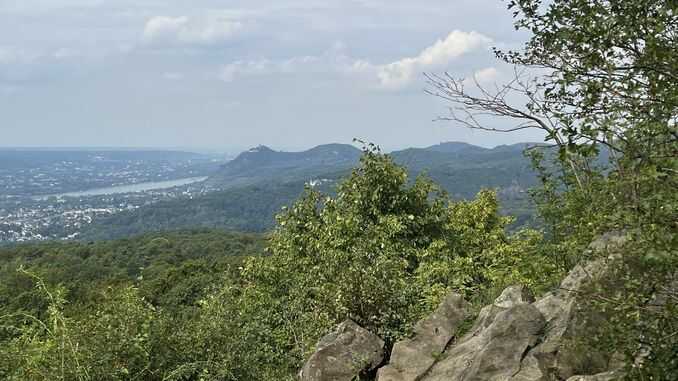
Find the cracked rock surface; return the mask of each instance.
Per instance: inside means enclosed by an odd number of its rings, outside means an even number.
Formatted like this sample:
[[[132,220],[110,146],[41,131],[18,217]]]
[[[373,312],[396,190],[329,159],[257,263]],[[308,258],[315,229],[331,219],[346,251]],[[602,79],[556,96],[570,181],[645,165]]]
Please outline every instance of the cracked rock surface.
[[[623,377],[619,370],[623,366],[613,354],[597,352],[592,348],[571,345],[588,331],[581,329],[584,324],[595,324],[597,317],[579,308],[581,291],[595,279],[607,273],[610,261],[616,260],[614,254],[575,267],[561,283],[559,289],[536,300],[524,286],[510,286],[492,303],[481,310],[470,330],[461,337],[456,337],[460,327],[469,314],[469,305],[458,295],[453,293],[447,296],[433,314],[420,321],[415,327],[413,336],[395,344],[388,364],[377,370],[377,381],[609,381]],[[608,234],[593,242],[589,249],[606,251],[623,245],[623,236]],[[302,380],[351,380],[347,376],[328,378],[310,371],[318,367],[308,365],[313,361],[318,362],[317,351],[304,369]],[[375,369],[381,357],[376,356],[361,369]],[[350,353],[352,349],[340,349],[340,343],[334,352]],[[320,346],[319,352],[327,350]]]
[[[301,371],[299,376],[302,381],[350,381],[364,373],[375,369],[382,361],[384,357],[384,343],[382,339],[361,327],[351,320],[346,320],[338,326],[330,333],[321,339],[317,346],[317,350],[309,359]]]
[[[377,380],[382,381],[415,381],[428,372],[435,363],[438,357],[448,347],[461,324],[469,315],[469,305],[460,295],[453,293],[446,297],[433,314],[419,322],[414,329],[414,336],[410,339],[403,340],[395,344],[392,351],[389,365],[379,369]]]
[[[521,370],[521,363],[527,351],[536,345],[546,322],[542,314],[530,302],[533,298],[520,287],[510,287],[493,304],[483,309],[474,327],[447,351],[442,355],[440,359],[421,380],[432,381],[465,380],[508,380]]]

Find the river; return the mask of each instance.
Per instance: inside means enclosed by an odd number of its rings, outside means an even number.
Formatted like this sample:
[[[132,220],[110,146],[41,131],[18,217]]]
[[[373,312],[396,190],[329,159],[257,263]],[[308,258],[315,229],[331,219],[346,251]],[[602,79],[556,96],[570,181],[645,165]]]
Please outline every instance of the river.
[[[82,191],[64,193],[45,196],[40,196],[41,199],[46,199],[50,197],[81,197],[105,195],[143,192],[153,190],[167,189],[171,188],[205,181],[208,177],[194,177],[188,178],[174,180],[154,182],[147,182],[135,184],[98,188]]]

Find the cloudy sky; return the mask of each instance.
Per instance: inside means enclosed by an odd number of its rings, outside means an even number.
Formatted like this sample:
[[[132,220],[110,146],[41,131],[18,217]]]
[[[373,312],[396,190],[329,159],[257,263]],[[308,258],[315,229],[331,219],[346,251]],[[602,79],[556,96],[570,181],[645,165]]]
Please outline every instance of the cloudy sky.
[[[526,37],[514,31],[509,13],[502,0],[54,0],[0,0],[0,146],[75,146],[196,147],[233,150],[264,144],[281,149],[297,149],[330,142],[350,143],[353,137],[374,141],[388,148],[431,145],[442,141],[459,140],[486,146],[529,140],[539,140],[539,136],[486,134],[431,120],[446,113],[445,103],[425,94],[422,73],[448,71],[460,77],[475,76],[488,84],[501,80],[512,69],[498,65],[489,48],[518,46]]]

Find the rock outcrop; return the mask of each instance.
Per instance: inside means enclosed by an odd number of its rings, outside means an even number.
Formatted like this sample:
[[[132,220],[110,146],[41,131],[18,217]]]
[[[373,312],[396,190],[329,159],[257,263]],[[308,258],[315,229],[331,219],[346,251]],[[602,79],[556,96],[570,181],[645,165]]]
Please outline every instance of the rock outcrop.
[[[521,361],[527,351],[536,345],[545,324],[545,319],[537,309],[530,303],[534,300],[524,287],[510,287],[491,305],[482,309],[479,316],[471,330],[443,354],[441,358],[421,380],[434,381],[463,380],[507,380],[520,371]]]
[[[382,362],[384,358],[384,341],[379,337],[359,326],[351,320],[347,320],[336,327],[334,331],[323,337],[317,345],[316,351],[308,360],[300,373],[300,380],[305,381],[350,381],[355,379],[360,375],[376,369]]]
[[[377,379],[381,381],[415,381],[428,372],[453,339],[460,325],[469,316],[469,306],[460,295],[453,293],[446,297],[437,309],[428,317],[422,320],[414,327],[414,337],[399,342],[395,344],[392,351],[389,365],[379,369]]]
[[[415,325],[414,336],[394,344],[389,363],[378,370],[377,381],[543,381],[557,380],[578,381],[609,381],[621,378],[619,371],[623,366],[612,354],[599,352],[591,348],[583,347],[579,339],[601,318],[579,308],[583,290],[595,279],[606,274],[616,257],[612,255],[575,267],[562,282],[558,290],[535,300],[526,287],[518,286],[509,287],[490,305],[481,310],[471,329],[458,339],[457,335],[463,321],[468,318],[468,305],[458,294],[450,294],[432,314]],[[350,380],[352,375],[372,369],[379,364],[382,354],[374,351],[382,343],[378,338],[370,338],[371,346],[354,345],[352,340],[347,340],[348,346],[342,346],[340,336],[333,332],[320,343],[330,343],[331,350],[325,345],[319,345],[319,350],[309,361],[304,369],[302,380]],[[622,235],[609,234],[595,241],[589,248],[593,251],[604,250],[609,253],[624,242]],[[358,358],[370,359],[354,365],[353,350]],[[351,330],[364,335],[360,328],[352,326]]]
[[[620,364],[615,364],[611,354],[600,352],[575,342],[576,338],[585,334],[583,324],[592,325],[596,319],[587,312],[581,310],[580,301],[582,291],[594,280],[604,275],[609,269],[609,263],[617,258],[615,254],[575,266],[561,283],[557,291],[548,293],[533,304],[547,320],[547,329],[539,345],[529,352],[523,361],[521,371],[512,378],[517,381],[546,381],[554,379],[567,380],[585,372],[589,374],[602,374],[612,368],[620,367]],[[625,242],[624,235],[613,233],[604,235],[589,245],[589,251],[612,253]],[[587,378],[593,380],[598,378]]]

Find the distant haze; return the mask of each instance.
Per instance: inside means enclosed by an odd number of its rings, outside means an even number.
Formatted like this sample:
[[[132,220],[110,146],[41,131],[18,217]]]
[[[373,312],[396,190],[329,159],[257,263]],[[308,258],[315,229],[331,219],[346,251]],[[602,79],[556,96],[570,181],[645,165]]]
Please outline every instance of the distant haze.
[[[426,146],[446,141],[463,141],[486,147],[525,141],[541,141],[541,136],[532,134],[498,135],[469,130],[433,119],[447,113],[445,103],[423,93],[425,83],[421,73],[449,71],[459,77],[475,76],[488,85],[506,78],[512,70],[497,63],[490,49],[494,46],[517,48],[526,37],[514,31],[510,14],[501,0],[329,0],[202,1],[198,3],[175,0],[5,0],[0,3],[0,146],[45,147],[155,147],[236,152],[260,144],[284,150],[298,150],[329,142],[348,143],[355,137],[378,143],[389,150],[413,146]]]

